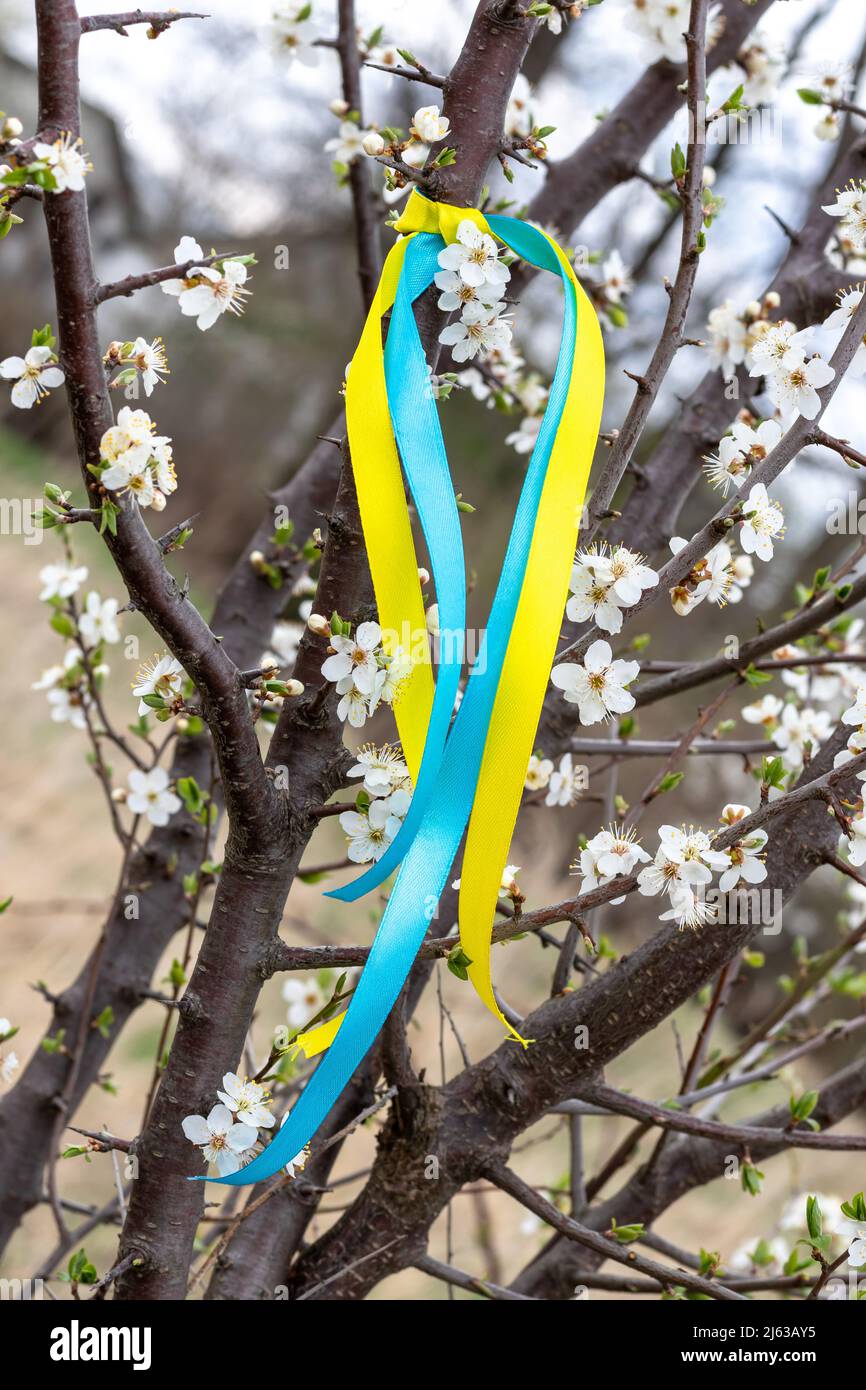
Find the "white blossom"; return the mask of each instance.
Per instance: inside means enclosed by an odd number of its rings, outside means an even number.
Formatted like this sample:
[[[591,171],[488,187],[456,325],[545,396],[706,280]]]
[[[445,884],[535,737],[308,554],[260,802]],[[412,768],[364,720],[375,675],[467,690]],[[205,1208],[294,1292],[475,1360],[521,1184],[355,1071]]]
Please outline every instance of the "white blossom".
[[[368,136],[376,133],[364,129],[354,121],[345,121],[340,124],[337,136],[330,139],[325,143],[324,148],[326,152],[331,153],[336,161],[342,164],[349,164],[366,153],[365,142]]]
[[[305,66],[317,66],[319,61],[319,49],[314,46],[318,33],[315,23],[311,18],[312,5],[304,0],[276,8],[272,14],[271,40],[275,56],[285,58],[291,63],[297,60]]]
[[[823,211],[829,215],[839,219],[839,233],[849,241],[855,251],[863,251],[866,247],[866,185],[853,182],[842,190],[837,190],[837,201],[833,204],[823,206]]]
[[[251,1150],[257,1139],[257,1131],[249,1125],[242,1123],[235,1123],[233,1114],[225,1104],[217,1104],[211,1110],[207,1118],[197,1115],[186,1116],[181,1123],[185,1136],[200,1149],[207,1162],[215,1164],[219,1175],[226,1176],[238,1171],[249,1156]]]
[[[724,303],[712,309],[708,315],[707,330],[709,337],[709,352],[715,364],[719,366],[725,379],[730,381],[735,375],[735,369],[745,361],[748,344],[748,335],[746,325],[735,309],[731,300],[726,299]]]
[[[121,636],[117,621],[118,601],[112,598],[102,600],[97,592],[91,591],[87,596],[82,614],[79,619],[79,632],[82,639],[88,646],[94,647],[103,642],[111,644],[119,642]]]
[[[773,741],[782,754],[783,763],[791,770],[798,771],[804,766],[806,745],[810,745],[812,755],[816,754],[819,747],[829,736],[832,730],[832,721],[829,712],[807,707],[801,710],[796,705],[786,704],[780,722],[772,734]]]
[[[517,453],[522,455],[532,453],[538,439],[542,421],[542,416],[527,416],[521,422],[517,430],[510,432],[505,439],[505,444],[514,448]]]
[[[144,815],[152,826],[166,826],[171,816],[181,808],[182,803],[179,797],[169,789],[170,781],[168,772],[159,766],[148,771],[133,769],[128,775],[129,792],[126,799],[127,807],[136,815]]]
[[[766,730],[771,731],[775,727],[783,707],[783,701],[778,697],[768,693],[759,700],[744,707],[741,711],[741,716],[744,721],[751,724],[762,724]]]
[[[549,759],[545,758],[540,754],[533,753],[530,757],[524,784],[525,789],[531,791],[541,790],[547,787],[554,769],[554,763]]]
[[[768,418],[755,428],[741,419],[731,424],[730,431],[720,441],[717,455],[706,456],[704,468],[708,481],[726,497],[731,487],[740,488],[752,467],[761,462],[772,450],[782,437],[782,429],[777,421]]]
[[[589,646],[582,663],[561,663],[553,667],[550,680],[563,694],[567,703],[576,703],[581,724],[590,725],[606,719],[614,714],[625,713],[634,708],[635,700],[626,687],[640,674],[639,662],[633,661],[613,660],[611,648],[607,642],[599,640]]]
[[[558,768],[550,773],[545,806],[569,806],[575,803],[586,784],[584,767],[574,766],[571,753],[566,753],[561,758]]]
[[[499,258],[498,246],[492,236],[484,232],[469,219],[464,219],[458,226],[455,241],[444,247],[438,256],[439,265],[443,270],[455,272],[463,282],[472,287],[494,286],[500,291],[510,278],[510,271]]]
[[[489,307],[478,303],[467,306],[460,320],[446,326],[439,334],[440,343],[451,347],[454,360],[460,362],[470,360],[479,354],[507,346],[510,341],[512,331],[510,322],[504,314],[505,304],[500,302]]]
[[[144,696],[158,696],[169,706],[181,697],[185,678],[185,673],[179,662],[172,656],[165,654],[161,657],[156,656],[140,666],[132,687],[133,694],[140,697],[138,712],[140,716],[150,713],[150,707],[145,703]]]
[[[784,529],[784,515],[780,504],[770,498],[764,484],[756,484],[751,489],[748,497],[743,504],[743,518],[740,534],[740,543],[746,554],[754,554],[764,562],[773,558],[773,541],[781,537]]]
[[[615,635],[622,629],[622,610],[625,605],[615,594],[613,578],[603,566],[597,570],[586,558],[584,554],[579,554],[573,567],[569,585],[571,596],[566,605],[566,615],[571,622],[580,623],[593,620],[600,629]]]
[[[609,829],[602,830],[590,840],[580,854],[579,867],[582,877],[581,892],[585,893],[610,883],[617,877],[630,876],[639,863],[648,863],[651,857],[641,846],[634,832],[612,824]],[[624,900],[623,896],[611,900],[616,906]]]
[[[39,576],[42,586],[39,596],[40,601],[49,601],[55,598],[64,599],[71,597],[76,593],[89,574],[87,567],[74,565],[70,561],[46,566],[41,569]]]
[[[226,1107],[235,1115],[236,1119],[256,1129],[274,1127],[275,1119],[268,1108],[271,1100],[270,1093],[258,1083],[230,1072],[223,1075],[223,1090],[218,1090],[217,1095]]]
[[[348,771],[348,777],[363,777],[363,789],[372,797],[387,797],[391,791],[409,784],[409,775],[408,768],[399,749],[386,744],[380,748],[371,743],[360,747],[355,754],[356,761]]]
[[[81,149],[82,142],[80,137],[76,138],[69,132],[64,132],[51,144],[37,142],[33,147],[33,153],[39,161],[49,168],[54,178],[54,187],[52,191],[58,194],[67,191],[83,191],[85,176],[93,167]]]
[[[366,697],[370,697],[375,691],[378,670],[377,653],[381,640],[381,628],[377,622],[365,622],[358,626],[354,637],[333,635],[330,642],[333,652],[322,665],[321,672],[325,679],[336,683],[338,693],[345,694],[353,688]]]
[[[287,1005],[287,1021],[290,1029],[296,1032],[304,1027],[308,1021],[319,1013],[326,1003],[326,997],[317,977],[313,976],[301,977],[293,975],[283,983],[282,996]]]
[[[57,364],[57,359],[53,349],[47,346],[32,346],[23,357],[12,356],[0,361],[0,377],[14,382],[11,392],[11,403],[18,408],[29,409],[34,405],[40,403],[50,390],[63,384],[65,376]]]
[[[338,819],[348,838],[348,858],[354,862],[363,863],[379,860],[397,834],[411,802],[411,793],[404,789],[399,789],[388,796],[372,800],[366,809],[343,812]]]
[[[410,134],[423,143],[432,144],[444,139],[449,134],[450,124],[448,119],[440,114],[440,108],[434,104],[417,109],[414,114],[410,128]]]

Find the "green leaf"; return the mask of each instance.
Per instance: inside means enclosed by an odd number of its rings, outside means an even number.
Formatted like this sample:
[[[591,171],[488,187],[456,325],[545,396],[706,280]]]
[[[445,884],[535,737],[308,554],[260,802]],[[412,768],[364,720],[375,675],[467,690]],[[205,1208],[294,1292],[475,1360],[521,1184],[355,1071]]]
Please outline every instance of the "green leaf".
[[[620,1243],[625,1244],[633,1242],[639,1239],[644,1235],[645,1229],[644,1223],[635,1223],[623,1225],[617,1225],[614,1219],[607,1233]]]
[[[743,674],[747,682],[754,687],[761,686],[773,680],[773,673],[757,669],[753,663],[750,663]]]
[[[463,981],[468,981],[468,968],[473,962],[458,944],[452,949],[447,958],[447,965],[452,974]]]
[[[806,1121],[816,1107],[819,1099],[819,1093],[816,1089],[805,1093],[799,1098],[791,1097],[789,1102],[792,1119],[797,1122]]]
[[[808,88],[797,88],[797,94],[802,102],[809,105],[821,105],[825,104],[823,98],[819,92]]]
[[[750,1163],[744,1162],[741,1168],[741,1184],[743,1191],[752,1196],[758,1196],[761,1192],[761,1187],[764,1175],[757,1167]]]
[[[684,176],[687,167],[686,156],[678,142],[674,145],[671,155],[671,169],[672,175],[675,180],[679,180]]]
[[[822,1215],[818,1196],[809,1195],[806,1201],[806,1224],[810,1237],[816,1241],[823,1236],[823,1226]]]
[[[672,772],[664,775],[659,784],[656,794],[659,795],[676,788],[684,778],[684,772]]]
[[[84,1248],[71,1257],[67,1268],[69,1279],[74,1283],[92,1284],[97,1282],[98,1277],[96,1269],[87,1257]]]

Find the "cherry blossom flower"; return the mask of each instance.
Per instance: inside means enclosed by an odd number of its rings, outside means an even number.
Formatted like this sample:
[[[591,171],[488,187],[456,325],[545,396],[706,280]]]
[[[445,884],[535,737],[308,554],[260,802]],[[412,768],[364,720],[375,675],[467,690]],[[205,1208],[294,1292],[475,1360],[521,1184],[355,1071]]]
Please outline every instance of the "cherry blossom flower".
[[[317,1015],[326,1004],[326,997],[317,976],[298,977],[294,975],[283,983],[282,996],[287,1005],[287,1021],[290,1029],[297,1031],[303,1028],[309,1020]]]
[[[615,304],[621,304],[623,299],[634,288],[629,267],[625,265],[619,252],[613,249],[602,263],[600,287],[604,292],[607,300]]]
[[[165,826],[173,814],[180,810],[182,803],[179,797],[169,789],[170,780],[168,772],[163,768],[157,767],[146,771],[135,768],[128,775],[129,792],[126,799],[127,807],[136,815],[144,815],[152,826]]]
[[[54,186],[51,191],[58,194],[67,191],[83,191],[85,175],[93,168],[86,155],[81,152],[82,140],[65,131],[53,144],[38,142],[33,146],[33,153],[38,160],[51,171],[54,179]]]
[[[671,905],[670,911],[661,914],[660,920],[676,920],[679,926],[697,926],[710,919],[712,912],[694,889],[702,890],[712,879],[712,869],[727,865],[726,857],[711,850],[709,836],[702,830],[664,825],[659,828],[660,846],[653,861],[638,873],[638,891],[645,896],[656,896],[667,892]]]
[[[621,630],[623,621],[622,608],[626,605],[615,595],[613,579],[606,567],[600,566],[598,571],[584,553],[578,555],[569,583],[571,595],[566,605],[566,615],[571,622],[580,623],[593,620],[601,630],[613,634]]]
[[[772,732],[778,721],[778,717],[783,708],[783,701],[777,696],[767,694],[758,701],[745,706],[741,711],[741,718],[746,722],[752,724],[761,724],[767,732]]]
[[[470,360],[480,353],[507,346],[511,338],[512,329],[509,320],[504,314],[505,303],[497,303],[490,307],[479,304],[468,305],[460,320],[446,326],[439,334],[440,343],[451,347],[454,360],[460,362]]]
[[[340,124],[337,136],[330,139],[324,145],[325,152],[331,153],[337,162],[346,165],[365,154],[365,139],[376,132],[364,129],[355,121],[345,121]]]
[[[505,439],[505,444],[514,448],[517,453],[522,455],[532,453],[537,442],[542,422],[542,416],[527,416],[521,422],[517,430],[509,433]]]
[[[803,358],[789,366],[785,366],[768,378],[767,392],[776,407],[785,415],[799,414],[810,420],[816,418],[821,408],[821,403],[818,391],[835,378],[835,370],[821,357],[817,355],[809,359]]]
[[[435,274],[434,281],[436,285],[442,292],[437,302],[439,308],[446,312],[461,311],[470,305],[481,304],[489,308],[498,301],[502,288],[501,284],[486,280],[477,285],[470,283],[455,269],[442,269]]]
[[[55,665],[45,670],[40,678],[31,685],[33,690],[45,690],[53,722],[61,723],[68,722],[73,728],[82,729],[87,727],[86,712],[92,701],[78,653],[71,648],[66,654],[62,665]],[[108,671],[108,666],[99,665],[94,668],[92,675],[99,681]]]
[[[848,862],[853,866],[858,867],[866,863],[866,814],[851,819],[849,833],[840,835],[840,845],[847,850]]]
[[[723,607],[729,600],[733,584],[732,551],[727,542],[719,542],[705,557],[697,562],[687,576],[670,590],[672,606],[680,616],[686,616],[700,603],[706,600]],[[669,543],[672,554],[677,555],[687,544],[684,538],[673,537]]]
[[[42,586],[39,596],[40,601],[49,601],[56,598],[65,599],[73,596],[88,576],[88,569],[84,566],[75,566],[71,561],[42,567],[39,576]]]
[[[824,321],[822,328],[830,332],[841,335],[847,327],[862,299],[863,289],[854,289],[840,292],[838,307]],[[860,341],[847,373],[854,379],[858,379],[866,375],[866,342]]]
[[[199,1115],[186,1116],[182,1122],[183,1132],[189,1141],[200,1148],[203,1156],[209,1164],[214,1163],[219,1175],[226,1176],[238,1171],[243,1165],[257,1139],[257,1131],[248,1124],[235,1123],[231,1110],[225,1104],[217,1104],[211,1110],[206,1119]]]
[[[839,231],[851,244],[854,250],[859,251],[866,249],[866,184],[853,182],[842,190],[837,190],[837,201],[833,204],[823,206],[823,212],[840,220]]]
[[[143,337],[137,337],[132,344],[131,352],[120,360],[134,366],[141,375],[142,383],[146,396],[150,396],[157,385],[161,384],[169,371],[163,340],[160,336],[149,342]]]
[[[684,34],[688,31],[690,15],[690,0],[626,0],[627,6],[625,26],[644,40],[646,58],[650,63],[663,58],[677,64],[685,62],[686,50]],[[718,22],[720,6],[716,4],[710,7],[707,24],[708,40]]]
[[[849,1245],[847,1253],[848,1264],[853,1268],[863,1268],[866,1264],[866,1236],[861,1235],[854,1238]]]
[[[712,309],[708,315],[707,330],[709,337],[709,352],[715,364],[719,366],[725,379],[730,380],[734,377],[736,367],[744,362],[748,346],[748,335],[746,326],[742,318],[735,309],[731,300],[726,299],[723,304]]]
[[[721,852],[729,860],[729,867],[723,870],[718,881],[719,889],[723,892],[731,891],[741,881],[753,885],[763,882],[767,876],[767,869],[762,854],[768,841],[767,833],[761,829],[755,829],[746,838]],[[723,823],[726,812],[734,810],[748,812],[748,808],[727,806],[723,815]]]
[[[574,766],[571,753],[566,753],[560,760],[558,768],[552,771],[549,778],[548,791],[545,801],[546,806],[572,806],[586,786],[586,769],[580,765]]]
[[[798,772],[804,765],[806,744],[810,745],[812,756],[829,736],[833,727],[829,712],[810,708],[798,709],[796,705],[786,704],[780,722],[772,735],[773,741],[780,750],[785,767]]]
[[[770,498],[764,484],[756,484],[751,489],[748,497],[743,504],[743,519],[740,532],[740,543],[746,554],[754,554],[766,563],[773,558],[773,540],[781,537],[784,530],[784,515],[780,504]]]
[[[547,787],[555,766],[551,760],[545,758],[540,754],[533,753],[530,757],[524,784],[525,789],[530,791],[541,790]]]
[[[79,632],[82,639],[88,646],[95,647],[103,642],[111,644],[119,642],[121,636],[117,621],[118,601],[112,598],[102,600],[96,590],[88,593],[83,611],[79,618]]]
[[[379,748],[372,743],[360,747],[355,754],[356,761],[348,771],[348,777],[363,777],[363,789],[372,797],[387,797],[395,788],[410,784],[408,768],[399,749],[387,744]]]
[[[243,313],[243,299],[249,296],[250,291],[244,288],[247,277],[247,266],[240,261],[230,259],[222,262],[221,270],[214,265],[198,268],[189,275],[198,277],[197,283],[181,291],[179,298],[180,309],[184,315],[195,317],[200,330],[207,331],[226,310],[238,316]]]
[[[313,67],[318,65],[320,52],[315,45],[318,33],[315,23],[311,18],[313,5],[303,0],[302,2],[279,7],[273,11],[272,18],[271,40],[275,56],[289,59],[289,63],[297,61],[306,66]]]
[[[770,105],[776,100],[786,65],[785,52],[772,47],[766,36],[757,28],[749,42],[737,52],[736,65],[743,73],[743,101],[750,106]]]
[[[500,291],[510,278],[510,271],[500,259],[497,244],[491,236],[480,229],[470,219],[464,219],[458,226],[455,242],[449,244],[438,254],[438,263],[443,270],[455,272],[466,285],[479,289],[483,286],[496,286]]]
[[[0,377],[14,382],[11,392],[11,401],[14,406],[23,409],[30,409],[48,395],[49,390],[63,384],[65,377],[58,365],[56,355],[49,346],[32,346],[23,357],[12,356],[0,361]]]
[[[782,438],[782,428],[775,420],[767,419],[755,428],[741,419],[731,424],[730,431],[720,441],[717,455],[706,456],[704,468],[708,481],[726,497],[731,487],[740,488],[752,467],[763,460]]]
[[[378,670],[377,653],[381,640],[381,628],[377,622],[365,622],[358,626],[354,637],[335,635],[331,637],[330,645],[334,652],[322,664],[321,673],[325,679],[336,683],[338,693],[345,694],[353,687],[364,696],[369,697],[374,691]]]
[[[233,1113],[237,1120],[257,1129],[262,1128],[272,1128],[275,1124],[275,1118],[268,1109],[271,1099],[270,1094],[262,1085],[230,1072],[223,1075],[223,1090],[218,1090],[217,1095],[226,1107]]]
[[[448,119],[440,114],[440,108],[434,104],[417,109],[414,114],[410,128],[410,134],[418,140],[428,145],[433,144],[445,138],[449,134],[450,124]]]
[[[0,1051],[0,1079],[7,1085],[11,1083],[20,1065],[19,1059],[15,1051]]]
[[[355,863],[365,863],[379,860],[398,833],[411,801],[411,793],[404,789],[399,789],[386,797],[374,799],[365,811],[351,810],[339,815],[339,823],[349,839],[348,856]]]
[[[133,694],[140,697],[138,712],[140,716],[150,712],[150,707],[145,701],[144,696],[159,696],[168,706],[181,698],[186,674],[179,662],[172,656],[165,654],[161,657],[155,656],[140,667],[132,687]]]
[[[617,877],[630,875],[639,863],[650,863],[650,856],[641,846],[634,831],[613,825],[594,836],[580,853],[579,870],[582,875],[581,892],[585,893],[611,882]],[[615,906],[624,901],[624,896],[610,900]]]
[[[581,724],[590,725],[633,709],[636,701],[626,688],[639,675],[640,667],[637,661],[613,660],[611,648],[607,642],[600,640],[593,643],[586,652],[583,663],[561,663],[553,667],[550,681],[562,692],[567,703],[576,703]]]

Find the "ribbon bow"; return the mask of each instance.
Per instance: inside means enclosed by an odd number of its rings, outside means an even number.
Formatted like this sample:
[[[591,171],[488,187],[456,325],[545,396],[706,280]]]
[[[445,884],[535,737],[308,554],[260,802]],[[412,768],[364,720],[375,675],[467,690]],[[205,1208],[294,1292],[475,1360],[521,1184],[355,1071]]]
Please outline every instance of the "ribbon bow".
[[[597,316],[563,251],[548,234],[527,222],[431,201],[414,190],[395,229],[404,234],[391,249],[347,378],[346,411],[353,470],[385,651],[412,657],[412,671],[395,705],[395,718],[415,791],[400,831],[380,859],[357,879],[328,895],[352,902],[380,884],[401,865],[364,969],[345,1013],[298,1037],[295,1045],[308,1057],[326,1054],[274,1141],[243,1170],[216,1180],[229,1185],[248,1185],[270,1176],[304,1149],[373,1042],[397,999],[434,914],[465,831],[458,928],[471,982],[482,1000],[518,1042],[528,1045],[505,1019],[494,994],[490,965],[491,938],[499,892],[559,632],[602,407],[605,359]],[[456,715],[454,709],[464,657],[466,605],[465,568],[459,517],[425,354],[414,318],[412,303],[434,281],[439,254],[466,222],[500,241],[523,260],[560,276],[564,291],[563,327],[558,360],[538,438],[528,465],[486,630]],[[425,539],[444,638],[434,685],[416,552],[404,487],[404,473]],[[384,352],[381,319],[390,309],[391,318]]]

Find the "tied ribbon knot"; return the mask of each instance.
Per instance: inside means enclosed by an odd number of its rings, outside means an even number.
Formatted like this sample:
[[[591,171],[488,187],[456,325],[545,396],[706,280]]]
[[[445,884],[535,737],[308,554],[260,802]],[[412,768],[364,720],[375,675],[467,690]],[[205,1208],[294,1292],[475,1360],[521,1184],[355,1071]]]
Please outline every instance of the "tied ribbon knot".
[[[403,235],[391,249],[346,380],[346,415],[353,471],[385,651],[411,657],[412,668],[393,710],[415,791],[402,827],[380,858],[356,880],[326,895],[347,902],[363,897],[400,866],[366,964],[345,1012],[297,1037],[295,1047],[308,1058],[325,1055],[273,1142],[241,1171],[214,1181],[243,1186],[272,1176],[306,1146],[369,1049],[395,1003],[433,918],[465,832],[459,899],[459,932],[470,981],[483,1002],[516,1041],[528,1045],[502,1013],[491,981],[491,939],[500,888],[566,601],[583,503],[599,427],[604,389],[604,354],[597,316],[563,251],[548,234],[526,222],[429,200],[414,189],[394,228]],[[433,283],[442,246],[456,241],[465,222],[507,246],[518,258],[560,276],[565,294],[560,351],[537,441],[527,468],[488,621],[457,712],[455,708],[465,654],[466,588],[461,526],[428,367],[413,313],[413,302]],[[440,652],[435,683],[404,475],[425,541],[439,610]],[[392,313],[384,351],[381,318]]]

